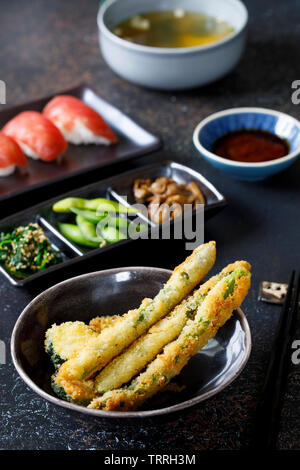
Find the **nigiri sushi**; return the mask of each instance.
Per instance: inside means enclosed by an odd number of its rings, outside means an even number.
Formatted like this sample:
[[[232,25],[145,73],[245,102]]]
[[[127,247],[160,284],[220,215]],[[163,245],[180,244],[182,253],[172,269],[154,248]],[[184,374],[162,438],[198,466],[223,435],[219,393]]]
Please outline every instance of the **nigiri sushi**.
[[[2,132],[16,140],[19,145],[27,156],[36,159],[40,159],[46,161],[51,161],[56,158],[65,151],[67,147],[67,143],[58,128],[48,119],[41,113],[34,111],[23,111],[12,119],[3,127]]]
[[[15,171],[16,166],[27,166],[28,164],[27,160],[24,153],[18,144],[10,137],[1,132],[0,133],[0,176],[7,176],[11,174]]]
[[[76,145],[85,144],[101,144],[108,145],[117,142],[117,137],[100,115],[93,109],[77,98],[69,95],[60,95],[53,98],[45,107],[43,111],[44,115],[54,123],[60,130],[67,141]]]

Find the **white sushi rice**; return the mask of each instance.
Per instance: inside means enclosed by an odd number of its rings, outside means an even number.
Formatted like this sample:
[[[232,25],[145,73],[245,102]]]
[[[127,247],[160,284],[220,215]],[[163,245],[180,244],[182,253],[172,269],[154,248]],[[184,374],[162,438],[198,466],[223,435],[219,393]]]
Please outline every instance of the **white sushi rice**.
[[[15,139],[25,154],[27,156],[35,160],[40,159],[39,155],[38,155],[33,151],[31,147],[28,146],[20,141],[16,139]]]
[[[96,136],[89,128],[84,125],[80,119],[76,119],[72,130],[71,131],[64,128],[62,124],[58,120],[53,120],[54,124],[59,128],[65,139],[67,141],[73,144],[78,145],[84,144],[87,145],[91,144],[106,145],[110,145],[111,143],[109,140],[101,136]]]
[[[5,177],[11,175],[15,170],[16,166],[15,165],[11,165],[5,168],[1,168],[0,171],[0,177]]]

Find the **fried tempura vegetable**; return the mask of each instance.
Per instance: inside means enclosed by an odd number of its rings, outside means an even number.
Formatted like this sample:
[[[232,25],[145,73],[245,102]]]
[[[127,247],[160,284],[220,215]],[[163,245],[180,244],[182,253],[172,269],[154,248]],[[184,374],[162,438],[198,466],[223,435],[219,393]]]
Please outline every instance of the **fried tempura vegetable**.
[[[87,406],[96,396],[94,392],[94,383],[92,380],[84,381],[75,381],[71,382],[54,374],[51,378],[51,386],[56,395],[60,398],[66,401],[83,406]]]
[[[101,316],[93,318],[89,323],[89,326],[93,329],[98,333],[102,332],[104,329],[109,327],[123,320],[123,316],[119,315],[113,315],[111,316]]]
[[[103,316],[93,318],[90,322],[89,326],[84,323],[79,321],[71,322],[66,322],[59,325],[54,324],[46,331],[45,349],[51,360],[55,368],[59,368],[62,363],[69,359],[74,352],[84,347],[90,337],[95,336],[108,327],[118,322],[122,319],[122,316],[116,315],[112,316]]]
[[[250,286],[250,279],[251,275],[246,264],[242,267],[238,267],[230,274],[226,276],[213,287],[197,310],[194,320],[190,320],[183,329],[177,340],[173,341],[165,347],[162,354],[158,355],[156,359],[150,363],[146,370],[141,374],[127,387],[107,392],[101,397],[95,398],[89,406],[89,408],[108,410],[130,411],[136,409],[149,398],[164,388],[174,376],[178,375],[189,360],[197,351],[205,346],[210,339],[214,337],[219,328],[229,319],[234,309],[238,308],[245,297]]]
[[[122,319],[122,316],[114,315],[116,316],[108,316],[96,317],[91,320],[89,326],[80,321],[72,322],[66,322],[60,325],[55,324],[46,332],[45,349],[49,355],[52,362],[56,369],[76,351],[85,346],[90,337],[98,335],[101,331]],[[51,380],[51,386],[56,395],[62,399],[77,404],[85,406],[96,396],[94,392],[94,385],[93,381],[77,381],[71,382],[58,377],[54,374]]]
[[[142,370],[148,363],[152,361],[165,345],[172,341],[179,335],[187,320],[193,318],[198,308],[208,293],[216,284],[221,279],[227,275],[239,266],[243,267],[243,262],[237,262],[226,267],[217,275],[213,277],[198,289],[187,299],[177,306],[169,315],[158,322],[154,325],[143,335],[139,338],[126,350],[106,366],[95,379],[95,388],[96,392],[102,394],[107,391],[115,389],[128,382]]]
[[[67,379],[53,374],[51,385],[54,392],[61,398],[68,401],[85,406],[96,396],[94,389],[94,381],[85,380]],[[98,334],[107,328],[123,320],[125,315],[115,315],[113,316],[106,316],[96,317],[91,320],[89,326],[83,325],[87,328],[91,328]],[[67,335],[71,329],[72,322],[69,322],[68,326],[64,328]],[[152,300],[146,298],[141,302],[144,306]],[[64,343],[63,331],[60,337],[60,343],[63,348],[63,341]],[[76,337],[74,337],[74,352],[76,349]],[[81,338],[79,338],[80,345],[82,346]],[[59,362],[58,367],[62,364]],[[76,323],[82,323],[80,322],[73,322]]]
[[[98,336],[97,332],[89,326],[84,323],[79,321],[73,322],[66,322],[59,325],[54,324],[46,331],[45,348],[46,352],[48,353],[53,364],[57,369],[64,362],[69,359],[74,352],[83,348],[87,343],[90,338]]]
[[[180,265],[175,269],[169,280],[155,298],[146,305],[127,313],[122,322],[116,324],[106,329],[97,337],[90,339],[86,347],[76,353],[60,367],[58,375],[70,380],[77,379],[87,379],[100,370],[110,361],[119,354],[150,327],[160,319],[168,314],[204,277],[214,264],[216,252],[215,242],[210,242],[196,248],[192,254]]]

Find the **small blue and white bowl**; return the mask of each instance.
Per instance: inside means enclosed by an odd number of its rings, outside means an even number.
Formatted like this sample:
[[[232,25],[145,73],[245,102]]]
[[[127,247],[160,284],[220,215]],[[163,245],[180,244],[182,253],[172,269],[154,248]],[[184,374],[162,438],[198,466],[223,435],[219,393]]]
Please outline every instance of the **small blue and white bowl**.
[[[263,108],[248,107],[246,108],[236,108],[222,111],[213,114],[199,123],[194,132],[193,137],[194,144],[203,158],[215,167],[238,179],[248,181],[257,181],[262,180],[282,171],[292,164],[298,159],[300,152],[300,122],[294,118],[286,114],[276,111]],[[256,129],[268,131],[286,140],[289,144],[289,153],[284,157],[269,161],[254,163],[238,162],[223,158],[215,154],[211,150],[213,145],[216,140],[226,133],[242,129]]]

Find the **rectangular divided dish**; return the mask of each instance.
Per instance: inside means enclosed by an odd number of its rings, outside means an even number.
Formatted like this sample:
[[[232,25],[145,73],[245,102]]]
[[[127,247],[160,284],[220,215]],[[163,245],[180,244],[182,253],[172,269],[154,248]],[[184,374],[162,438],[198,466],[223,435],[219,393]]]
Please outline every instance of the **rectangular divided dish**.
[[[220,192],[198,172],[178,163],[168,161],[163,163],[143,167],[79,188],[40,204],[2,220],[0,224],[0,232],[7,232],[19,226],[33,222],[38,222],[45,232],[54,247],[58,248],[63,254],[64,260],[60,263],[23,279],[18,279],[9,274],[0,264],[0,270],[11,283],[16,286],[23,286],[36,279],[75,263],[79,260],[86,259],[114,249],[114,247],[134,243],[134,239],[127,239],[99,248],[89,248],[78,245],[66,239],[58,230],[58,223],[63,221],[74,223],[75,214],[56,213],[51,209],[54,203],[66,197],[81,197],[87,199],[92,199],[100,197],[117,201],[125,205],[134,203],[132,188],[135,178],[148,178],[152,179],[161,176],[165,176],[173,179],[179,183],[187,183],[191,181],[195,181],[205,197],[206,201],[204,212],[206,219],[214,215],[226,205],[226,200]],[[145,222],[149,227],[155,224],[145,217]]]

